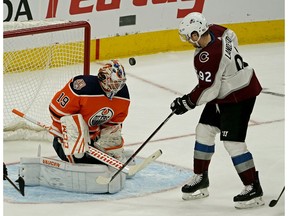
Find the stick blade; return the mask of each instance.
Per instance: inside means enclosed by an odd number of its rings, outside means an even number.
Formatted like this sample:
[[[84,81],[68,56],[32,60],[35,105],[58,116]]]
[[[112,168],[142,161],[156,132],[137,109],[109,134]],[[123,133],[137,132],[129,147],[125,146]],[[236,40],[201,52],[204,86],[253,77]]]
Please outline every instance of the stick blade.
[[[277,204],[277,200],[271,200],[270,204],[269,202],[269,207],[273,207]]]
[[[109,184],[111,180],[111,177],[108,177],[100,176],[96,178],[96,182],[99,184],[106,185],[104,184]]]
[[[21,192],[22,196],[25,196],[25,191],[24,193],[25,187],[25,181],[24,180],[20,175],[19,178],[15,181],[18,182],[19,186],[20,194]]]
[[[139,172],[145,168],[153,162],[159,157],[162,155],[162,150],[160,149],[158,150],[148,157],[143,160],[140,164],[136,164],[136,165],[130,167],[128,176],[132,176]]]

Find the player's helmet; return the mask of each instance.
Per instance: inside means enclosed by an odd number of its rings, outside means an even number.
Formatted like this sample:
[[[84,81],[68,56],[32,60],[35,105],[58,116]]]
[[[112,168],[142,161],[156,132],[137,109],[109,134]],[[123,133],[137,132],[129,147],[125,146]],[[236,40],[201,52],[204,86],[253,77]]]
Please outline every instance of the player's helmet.
[[[190,42],[194,43],[196,42],[191,40],[191,35],[193,32],[197,32],[200,40],[201,35],[207,31],[209,27],[207,22],[204,16],[200,13],[196,12],[192,12],[184,17],[179,26],[179,33],[181,40],[185,42],[189,41]]]
[[[111,60],[110,62],[105,64],[102,68],[99,69],[98,74],[98,78],[100,82],[100,84],[105,93],[106,93],[107,97],[111,99],[118,91],[122,89],[125,84],[126,80],[126,76],[124,68],[120,63],[118,60]]]

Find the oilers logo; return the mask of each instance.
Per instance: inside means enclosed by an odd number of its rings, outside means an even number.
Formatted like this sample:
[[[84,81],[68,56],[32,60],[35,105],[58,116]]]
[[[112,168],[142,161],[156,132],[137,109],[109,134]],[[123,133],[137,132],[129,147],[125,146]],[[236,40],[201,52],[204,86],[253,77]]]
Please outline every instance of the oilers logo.
[[[99,110],[90,118],[88,123],[90,127],[91,126],[95,126],[100,125],[108,121],[113,117],[114,113],[114,112],[111,108],[107,107],[105,107]]]

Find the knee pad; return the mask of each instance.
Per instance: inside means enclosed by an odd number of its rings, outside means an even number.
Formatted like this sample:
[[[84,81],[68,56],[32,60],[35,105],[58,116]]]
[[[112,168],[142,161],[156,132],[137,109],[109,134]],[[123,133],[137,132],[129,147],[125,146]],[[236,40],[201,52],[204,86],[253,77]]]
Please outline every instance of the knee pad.
[[[225,147],[230,156],[233,157],[240,155],[247,152],[248,151],[247,146],[245,142],[241,142],[227,141],[223,141]]]
[[[198,124],[196,128],[196,140],[201,143],[203,144],[207,144],[209,145],[213,144],[214,146],[216,134],[220,132],[220,130],[216,127],[205,124],[199,123]]]

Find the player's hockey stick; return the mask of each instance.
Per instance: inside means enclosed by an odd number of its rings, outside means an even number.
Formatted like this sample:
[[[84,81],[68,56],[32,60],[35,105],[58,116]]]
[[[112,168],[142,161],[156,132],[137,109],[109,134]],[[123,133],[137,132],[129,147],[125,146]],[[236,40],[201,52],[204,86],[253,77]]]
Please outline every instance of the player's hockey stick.
[[[99,184],[109,184],[122,170],[123,169],[127,166],[129,162],[133,160],[133,159],[141,150],[150,140],[162,127],[172,116],[174,113],[175,112],[171,112],[169,115],[158,127],[148,138],[133,154],[125,163],[122,168],[117,171],[112,177],[108,177],[100,176],[96,179],[96,182]]]
[[[9,183],[23,196],[25,196],[24,190],[25,186],[25,182],[23,178],[19,176],[19,178],[15,181],[18,182],[19,186],[19,189],[15,184],[8,176],[7,167],[6,169],[6,165],[3,161],[3,180],[8,180]]]
[[[131,176],[143,169],[155,160],[162,154],[161,150],[159,150],[154,153],[146,159],[145,159],[138,165],[134,165],[140,167],[138,168],[134,168],[130,171],[130,168],[132,168],[127,166],[123,167],[124,165],[123,163],[116,159],[92,146],[89,146],[89,150],[88,154],[92,157],[106,164],[107,165],[112,167],[118,170],[120,170],[129,176]],[[62,134],[48,126],[38,121],[31,117],[26,115],[20,111],[16,109],[13,109],[12,112],[17,115],[41,127],[49,131],[50,133],[59,137],[62,137]],[[144,167],[140,170],[139,168]]]
[[[285,186],[284,186],[277,200],[271,200],[269,204],[269,207],[274,207],[278,202],[285,189]]]
[[[160,156],[162,155],[162,151],[159,149],[148,157],[144,159],[141,163],[129,167],[129,174],[127,175],[132,176],[134,175],[145,168],[154,161]]]

